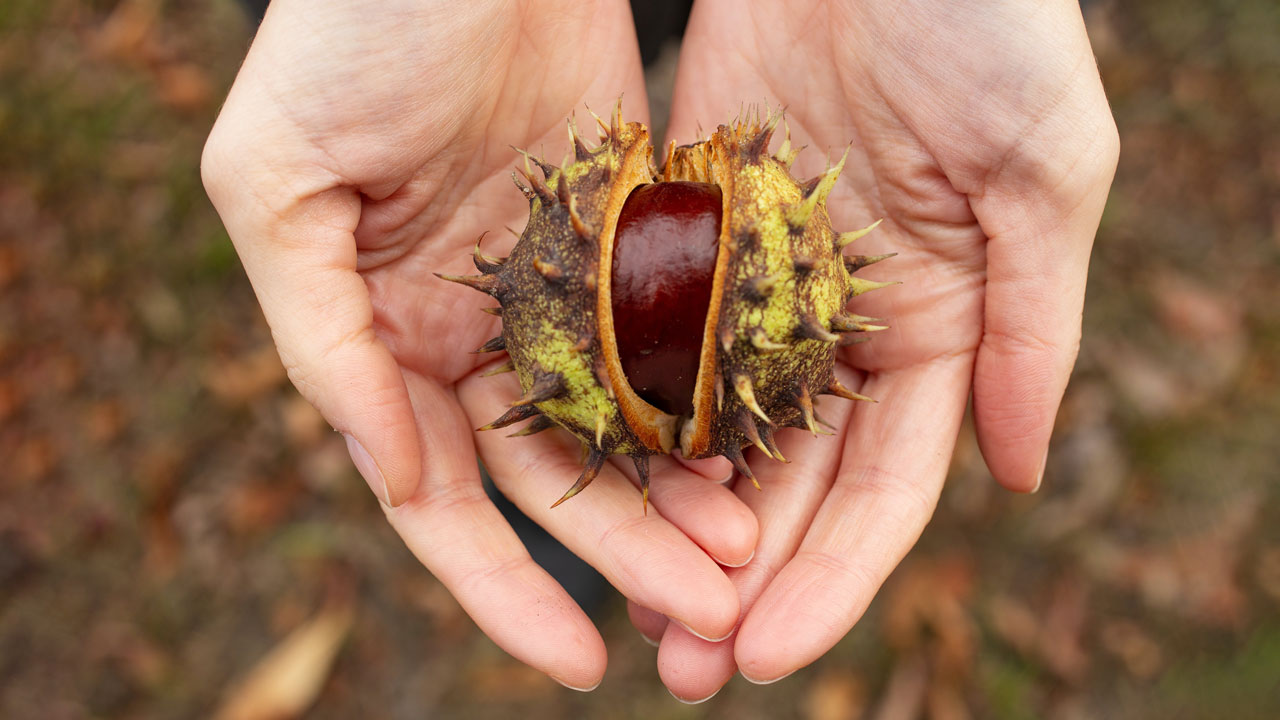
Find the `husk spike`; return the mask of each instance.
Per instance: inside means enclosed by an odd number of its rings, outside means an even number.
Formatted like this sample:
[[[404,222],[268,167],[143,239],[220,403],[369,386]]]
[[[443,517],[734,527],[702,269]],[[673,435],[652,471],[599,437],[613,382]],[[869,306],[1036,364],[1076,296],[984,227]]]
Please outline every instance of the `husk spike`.
[[[523,405],[510,408],[502,415],[497,419],[477,429],[479,431],[486,431],[496,429],[503,428],[515,423],[541,414],[540,410],[534,406],[530,405]]]
[[[883,217],[863,228],[851,231],[841,233],[837,236],[836,249],[837,253],[842,250],[853,242],[868,234],[874,230],[883,222]]]
[[[512,403],[512,407],[532,404],[556,398],[563,394],[566,389],[565,379],[559,372],[554,373],[546,373],[536,376],[528,391],[518,401]]]
[[[521,437],[533,435],[539,433],[556,426],[556,424],[552,419],[545,415],[537,415],[530,424],[521,430],[510,434],[506,437]]]
[[[754,391],[751,381],[748,375],[744,374],[739,374],[734,377],[734,388],[737,395],[744,405],[768,424],[773,424],[772,420],[763,411],[755,398]]]
[[[824,394],[829,394],[850,400],[872,402],[878,402],[872,398],[853,392],[841,384],[834,376]]]
[[[549,507],[554,508],[577,494],[587,487],[597,476],[605,461],[607,454],[595,449],[591,449],[588,454],[583,471],[575,483],[554,503]]]

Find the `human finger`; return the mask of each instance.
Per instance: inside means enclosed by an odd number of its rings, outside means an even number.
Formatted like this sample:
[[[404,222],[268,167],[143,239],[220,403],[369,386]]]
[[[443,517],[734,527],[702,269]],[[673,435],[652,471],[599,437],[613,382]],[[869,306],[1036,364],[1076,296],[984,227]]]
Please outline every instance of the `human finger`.
[[[728,567],[739,567],[747,563],[755,552],[758,530],[756,517],[729,487],[710,480],[668,457],[654,455],[649,461],[650,480],[649,501],[659,513],[703,549],[719,564]],[[630,460],[622,459],[614,465],[636,485],[640,481]]]
[[[760,522],[760,534],[755,557],[745,567],[729,570],[728,574],[738,591],[743,614],[747,614],[759,595],[782,567],[792,558],[833,482],[843,449],[841,441],[853,406],[849,401],[833,398],[820,401],[818,411],[834,428],[835,437],[816,436],[796,430],[787,430],[776,435],[779,448],[791,462],[787,464],[776,463],[754,452],[747,453],[763,489],[757,492],[749,483],[739,482],[736,490]],[[663,635],[658,657],[658,672],[671,694],[690,703],[710,697],[732,678],[737,666],[732,642],[708,643],[672,626]],[[841,380],[848,386],[856,388],[860,385],[850,376]]]
[[[483,631],[508,653],[572,689],[589,690],[600,684],[607,660],[604,642],[588,618],[557,582],[531,559],[525,547],[485,493],[481,483],[467,418],[452,393],[419,375],[407,375],[425,446],[441,449],[423,456],[422,483],[415,493],[398,507],[384,509],[389,521],[416,557],[444,584]]]
[[[887,576],[915,542],[934,510],[964,411],[971,368],[970,355],[944,357],[919,366],[872,376],[862,391],[881,402],[855,406],[838,475],[795,554],[769,583],[745,616],[735,640],[735,657],[742,676],[755,683],[773,682],[820,657],[850,630]]]
[[[251,153],[237,152],[227,146],[242,131],[222,128],[212,132],[202,159],[202,173],[207,191],[225,224],[262,307],[288,375],[298,389],[346,439],[353,461],[381,502],[394,506],[404,501],[417,488],[421,458],[413,412],[399,366],[375,332],[369,291],[356,269],[356,249],[353,232],[360,218],[360,194],[318,171],[299,170],[285,182]],[[223,115],[232,126],[242,119],[234,112]]]
[[[738,618],[738,598],[731,584],[715,561],[653,507],[644,514],[639,491],[612,465],[606,462],[590,486],[563,505],[551,507],[581,474],[580,441],[558,430],[527,438],[511,439],[490,431],[477,434],[478,449],[498,489],[528,516],[605,576],[624,596],[667,617],[705,638],[720,639],[728,634]],[[511,377],[481,378],[473,374],[458,384],[459,397],[474,426],[501,415],[520,391]]]
[[[707,479],[720,484],[727,484],[734,478],[734,470],[732,464],[725,458],[721,456],[692,460],[686,459],[678,450],[671,456],[683,466]]]
[[[1029,150],[1011,155],[987,188],[969,201],[988,239],[984,326],[973,378],[974,417],[979,445],[992,474],[1004,487],[1021,492],[1035,491],[1042,480],[1054,420],[1078,352],[1089,256],[1118,158],[1119,142],[1095,68],[1089,62],[1075,84],[1084,87],[1064,89],[1065,118],[1049,118],[1037,127],[1037,136],[1024,139]]]
[[[646,642],[656,647],[658,646],[669,623],[666,616],[643,607],[632,601],[628,600],[627,605],[628,616],[632,624]]]

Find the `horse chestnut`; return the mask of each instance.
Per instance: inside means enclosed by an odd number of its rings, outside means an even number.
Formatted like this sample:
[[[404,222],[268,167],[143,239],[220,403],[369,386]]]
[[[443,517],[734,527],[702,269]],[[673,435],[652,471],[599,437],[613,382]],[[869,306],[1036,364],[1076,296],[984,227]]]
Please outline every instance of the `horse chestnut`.
[[[530,203],[530,220],[508,259],[489,257],[476,248],[473,258],[480,276],[439,276],[485,292],[499,301],[504,330],[477,352],[507,351],[511,361],[497,370],[515,370],[525,394],[485,430],[533,420],[518,436],[560,426],[577,436],[588,449],[584,472],[555,505],[586,488],[610,454],[627,454],[635,462],[647,503],[648,456],[679,448],[688,459],[722,455],[754,482],[742,452],[749,444],[782,461],[773,437],[779,427],[800,427],[818,433],[813,397],[822,394],[867,401],[841,385],[833,374],[835,350],[883,327],[843,309],[853,296],[891,284],[854,278],[855,270],[890,256],[845,256],[841,249],[876,226],[840,234],[832,230],[824,203],[844,164],[844,159],[814,179],[798,183],[788,172],[795,155],[788,136],[773,155],[767,149],[781,115],[740,119],[695,144],[672,148],[661,170],[654,169],[648,131],[641,123],[622,123],[619,105],[609,125],[600,120],[601,144],[589,148],[569,121],[575,159],[558,168],[524,153],[523,181],[515,181]]]

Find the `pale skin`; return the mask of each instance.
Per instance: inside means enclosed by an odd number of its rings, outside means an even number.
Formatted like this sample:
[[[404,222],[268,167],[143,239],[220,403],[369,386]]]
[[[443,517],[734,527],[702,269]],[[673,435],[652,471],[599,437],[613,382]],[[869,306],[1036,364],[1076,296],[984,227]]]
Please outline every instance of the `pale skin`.
[[[588,490],[553,511],[548,507],[578,476],[578,442],[558,430],[516,439],[471,430],[497,417],[520,391],[511,374],[480,379],[491,359],[466,353],[497,333],[499,320],[478,311],[493,302],[431,275],[469,272],[469,250],[485,230],[484,251],[501,256],[515,242],[502,227],[522,228],[528,204],[509,182],[515,145],[559,161],[568,144],[562,118],[586,105],[603,113],[623,93],[627,119],[645,121],[643,79],[628,8],[621,2],[355,3],[275,0],[205,148],[204,180],[244,263],[292,381],[347,438],[355,462],[406,543],[500,647],[571,688],[588,689],[601,682],[607,658],[599,633],[559,586],[534,563],[483,493],[474,459],[478,452],[504,495],[604,574],[629,600],[633,622],[660,646],[658,672],[676,698],[694,702],[713,695],[737,670],[753,682],[772,682],[817,659],[848,631],[933,513],[967,399],[972,392],[980,445],[997,482],[1019,493],[1038,487],[1056,409],[1075,357],[1089,251],[1116,161],[1118,142],[1075,3],[808,2],[771,5],[699,0],[687,34],[675,93],[671,137],[683,142],[737,114],[743,102],[786,106],[794,145],[809,145],[794,169],[810,176],[854,143],[829,205],[840,230],[885,219],[854,251],[901,254],[860,274],[906,283],[859,298],[856,313],[886,318],[893,328],[840,357],[844,383],[881,401],[874,405],[827,398],[819,412],[838,428],[834,439],[785,430],[778,439],[789,465],[747,455],[765,489],[726,486],[727,462],[654,459],[650,513],[642,515],[629,461],[608,466]]]

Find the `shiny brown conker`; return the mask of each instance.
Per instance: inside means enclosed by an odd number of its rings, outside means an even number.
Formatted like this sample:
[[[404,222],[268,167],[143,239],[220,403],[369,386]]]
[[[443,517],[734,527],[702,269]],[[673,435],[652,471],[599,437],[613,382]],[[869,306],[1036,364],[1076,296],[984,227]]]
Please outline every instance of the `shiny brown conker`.
[[[622,367],[633,389],[646,401],[673,415],[692,414],[694,390],[716,262],[722,211],[722,195],[719,187],[708,183],[675,181],[641,185],[630,193],[619,217],[612,261],[612,298],[613,320]]]

